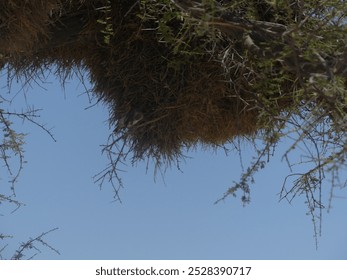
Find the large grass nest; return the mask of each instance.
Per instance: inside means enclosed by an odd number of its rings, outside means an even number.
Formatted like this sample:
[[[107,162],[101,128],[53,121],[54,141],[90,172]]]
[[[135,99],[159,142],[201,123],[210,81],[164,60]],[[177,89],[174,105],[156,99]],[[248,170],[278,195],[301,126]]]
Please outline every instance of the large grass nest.
[[[257,153],[253,162],[240,176],[240,181],[228,189],[221,200],[241,189],[243,193],[241,198],[244,203],[250,202],[250,185],[256,172],[263,168],[273,154],[277,144],[284,136],[293,142],[283,156],[291,169],[299,163],[309,167],[306,171],[301,170],[286,177],[279,197],[289,200],[304,194],[313,223],[322,212],[322,183],[326,172],[331,172],[332,191],[338,181],[338,171],[341,166],[346,167],[347,135],[347,68],[346,25],[347,5],[344,1],[238,1],[140,0],[9,0],[0,2],[0,69],[5,68],[10,77],[24,77],[25,81],[42,78],[42,74],[53,71],[63,81],[77,72],[88,75],[95,97],[109,109],[112,132],[104,149],[110,160],[110,164],[95,177],[96,183],[111,182],[117,199],[122,182],[118,175],[118,167],[132,155],[132,160],[153,159],[157,165],[178,161],[185,149],[199,145],[218,147],[240,137],[253,139]],[[8,168],[6,149],[12,149],[22,164],[21,134],[10,133],[9,122],[3,118],[4,128],[3,160]],[[300,160],[293,164],[289,157],[290,152],[300,150]],[[286,190],[286,181],[296,178],[291,189]],[[19,141],[10,139],[15,145],[6,142],[8,135],[17,137]],[[263,140],[261,150],[257,145],[257,135]],[[0,197],[0,200],[17,203],[12,198]],[[10,182],[15,183],[18,175]],[[114,186],[115,178],[119,184]]]
[[[276,84],[265,85],[264,75],[259,75],[263,66],[247,58],[245,50],[235,42],[238,38],[227,38],[217,31],[213,29],[214,42],[203,32],[198,33],[196,27],[187,26],[174,8],[167,3],[154,18],[150,5],[141,5],[140,1],[112,1],[100,0],[96,1],[40,0],[25,1],[19,0],[10,0],[0,2],[0,54],[3,64],[16,74],[31,77],[45,69],[57,69],[57,73],[64,77],[76,68],[88,70],[96,97],[110,108],[110,120],[116,141],[126,141],[137,160],[148,156],[171,159],[180,154],[183,147],[190,147],[200,143],[210,145],[221,145],[238,136],[255,134],[268,125],[275,125],[274,119],[293,104],[293,88],[297,86],[290,75]],[[272,102],[271,111],[266,114],[261,109],[265,101]],[[259,91],[260,86],[270,88],[271,95]],[[160,5],[153,1],[152,6]],[[167,35],[162,30],[168,30]]]

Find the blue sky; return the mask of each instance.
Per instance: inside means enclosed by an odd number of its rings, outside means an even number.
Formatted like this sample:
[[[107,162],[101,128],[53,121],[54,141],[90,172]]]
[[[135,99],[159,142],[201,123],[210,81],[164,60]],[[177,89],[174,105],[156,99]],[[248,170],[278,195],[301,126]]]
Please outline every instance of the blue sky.
[[[105,107],[100,104],[86,110],[90,105],[88,98],[77,79],[69,81],[64,91],[58,82],[51,79],[43,88],[34,84],[25,94],[20,91],[13,100],[12,106],[18,110],[29,104],[42,109],[40,121],[53,131],[57,143],[41,130],[28,123],[18,124],[18,128],[27,133],[25,149],[27,162],[16,188],[17,198],[27,205],[12,214],[10,206],[2,206],[0,220],[1,232],[13,234],[14,238],[6,241],[8,245],[2,256],[9,257],[21,242],[55,227],[60,228],[44,239],[61,252],[60,256],[45,248],[36,259],[347,259],[347,220],[345,216],[347,209],[347,190],[337,190],[335,194],[341,197],[334,200],[330,214],[324,212],[322,237],[319,238],[319,247],[316,251],[312,225],[302,198],[295,200],[291,205],[284,201],[280,202],[278,194],[288,170],[277,158],[256,176],[256,182],[252,189],[251,203],[244,208],[239,198],[230,198],[216,205],[214,203],[240,175],[241,169],[237,152],[225,156],[224,152],[199,149],[186,153],[190,157],[181,166],[182,172],[173,168],[167,170],[163,177],[159,174],[155,179],[152,165],[146,173],[146,163],[138,163],[135,167],[127,166],[122,176],[125,188],[121,190],[122,203],[113,202],[112,191],[106,184],[101,191],[91,178],[107,165],[106,157],[102,156],[100,145],[105,144],[109,132],[107,123],[108,113]],[[11,99],[19,90],[14,84],[10,95],[6,95],[6,88],[2,88],[2,94]],[[249,156],[250,145],[243,143],[244,157]],[[7,186],[1,182],[1,191]],[[1,85],[6,85],[3,79]]]

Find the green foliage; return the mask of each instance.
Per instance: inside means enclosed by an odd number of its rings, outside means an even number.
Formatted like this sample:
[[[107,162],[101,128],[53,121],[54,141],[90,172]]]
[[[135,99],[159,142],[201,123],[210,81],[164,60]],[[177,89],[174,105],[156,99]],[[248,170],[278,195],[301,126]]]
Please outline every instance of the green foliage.
[[[105,6],[101,7],[98,8],[98,10],[101,14],[101,19],[100,17],[97,21],[98,24],[102,25],[101,33],[103,34],[103,43],[107,45],[109,45],[112,37],[114,36],[114,32],[113,28],[111,12],[112,12],[111,7],[111,1],[107,0],[105,4],[107,4]]]

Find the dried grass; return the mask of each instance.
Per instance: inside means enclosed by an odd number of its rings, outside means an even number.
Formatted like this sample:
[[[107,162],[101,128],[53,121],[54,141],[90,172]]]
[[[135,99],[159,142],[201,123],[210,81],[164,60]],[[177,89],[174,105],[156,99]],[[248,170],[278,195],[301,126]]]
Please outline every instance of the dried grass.
[[[61,76],[67,75],[75,66],[88,70],[93,83],[96,96],[110,108],[110,121],[119,140],[127,141],[137,159],[147,156],[172,158],[180,154],[182,147],[190,147],[200,143],[211,145],[223,144],[237,136],[254,134],[261,128],[254,93],[247,91],[249,80],[245,75],[235,72],[236,87],[230,83],[230,73],[226,73],[225,67],[208,53],[187,57],[182,54],[173,52],[171,47],[158,41],[156,30],[147,27],[137,15],[139,11],[132,1],[114,1],[109,15],[102,9],[110,3],[105,0],[91,1],[28,1],[14,0],[0,2],[0,52],[4,61],[19,75],[31,76],[34,72],[56,66]],[[104,33],[105,23],[112,16],[112,36]],[[183,62],[178,65],[174,62]]]

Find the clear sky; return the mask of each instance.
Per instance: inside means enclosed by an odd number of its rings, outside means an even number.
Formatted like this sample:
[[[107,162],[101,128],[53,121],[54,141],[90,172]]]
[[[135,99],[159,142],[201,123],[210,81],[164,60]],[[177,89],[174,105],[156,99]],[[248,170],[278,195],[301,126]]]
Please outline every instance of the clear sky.
[[[82,94],[83,88],[76,79],[68,82],[64,92],[58,82],[53,81],[40,87],[34,84],[25,95],[20,91],[13,100],[13,106],[19,110],[28,104],[42,109],[41,122],[51,128],[57,142],[52,141],[44,132],[30,124],[19,125],[19,129],[27,133],[25,149],[27,162],[16,188],[17,198],[27,205],[10,215],[12,208],[2,205],[0,211],[0,232],[14,235],[13,239],[5,240],[8,246],[3,253],[3,257],[9,257],[21,242],[56,227],[60,228],[44,239],[59,251],[60,255],[42,247],[42,253],[35,259],[347,259],[347,196],[346,189],[335,192],[340,198],[335,199],[330,213],[324,211],[322,236],[319,240],[319,247],[316,251],[311,219],[301,197],[290,205],[286,201],[279,202],[279,193],[284,177],[288,172],[285,163],[276,160],[256,176],[256,182],[252,189],[251,203],[244,208],[239,198],[230,198],[216,205],[213,204],[240,175],[241,169],[237,152],[225,156],[224,152],[198,149],[186,154],[190,157],[181,166],[182,172],[174,168],[167,170],[163,177],[159,174],[154,181],[152,165],[146,174],[146,163],[140,163],[133,167],[129,164],[122,175],[125,187],[121,192],[122,203],[113,202],[112,191],[106,184],[101,191],[91,178],[106,166],[107,160],[101,153],[100,145],[105,144],[109,132],[107,122],[108,112],[101,104],[85,110],[90,105],[87,95]],[[15,85],[8,96],[4,87],[1,93],[11,100],[19,90]],[[247,158],[249,146],[244,142],[244,153]],[[8,187],[2,179],[0,190]],[[6,85],[3,78],[0,85]]]

